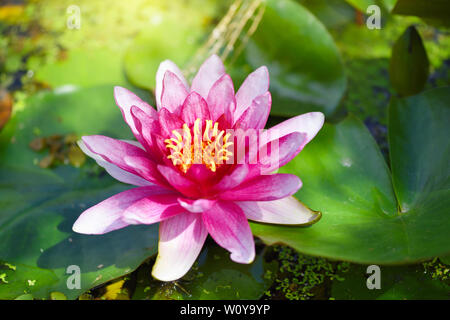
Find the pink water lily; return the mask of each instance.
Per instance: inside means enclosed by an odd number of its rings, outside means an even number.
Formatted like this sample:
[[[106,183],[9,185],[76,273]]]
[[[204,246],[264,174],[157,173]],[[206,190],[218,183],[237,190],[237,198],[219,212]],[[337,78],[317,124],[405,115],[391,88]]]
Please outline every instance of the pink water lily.
[[[213,55],[201,66],[190,87],[177,66],[171,61],[162,62],[157,73],[155,90],[157,110],[124,88],[116,87],[114,93],[117,104],[137,141],[118,140],[100,135],[84,136],[79,143],[81,149],[117,180],[137,187],[117,194],[84,211],[72,227],[75,232],[86,234],[102,234],[134,224],[149,224],[160,222],[158,256],[152,273],[155,278],[165,281],[171,281],[182,277],[192,266],[199,254],[208,234],[221,246],[230,252],[232,260],[239,263],[251,263],[256,255],[252,232],[247,219],[266,223],[303,225],[315,220],[317,215],[291,196],[303,185],[298,177],[291,174],[271,173],[294,158],[317,133],[323,125],[324,117],[321,112],[312,112],[289,119],[268,130],[263,130],[269,115],[271,104],[268,69],[263,66],[249,75],[235,94],[232,81],[219,58]]]

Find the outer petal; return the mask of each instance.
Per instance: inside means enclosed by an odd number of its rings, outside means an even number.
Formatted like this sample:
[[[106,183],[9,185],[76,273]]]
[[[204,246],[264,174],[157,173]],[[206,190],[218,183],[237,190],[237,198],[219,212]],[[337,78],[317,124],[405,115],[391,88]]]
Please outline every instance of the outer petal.
[[[219,195],[220,199],[224,200],[245,201],[269,201],[284,198],[293,194],[300,188],[302,184],[300,179],[296,176],[291,174],[274,174],[272,175],[262,175],[248,181],[231,190],[226,191]]]
[[[141,176],[150,181],[161,186],[170,188],[170,185],[166,183],[165,179],[160,173],[157,168],[157,164],[146,157],[136,156],[125,156],[123,160],[124,160],[125,164],[131,168]]]
[[[198,72],[194,78],[192,82],[191,91],[194,91],[198,93],[204,98],[207,99],[209,91],[215,82],[225,73],[225,69],[221,60],[217,55],[212,55],[203,63]]]
[[[117,85],[114,89],[114,95],[116,103],[121,110],[123,117],[126,122],[130,127],[134,135],[137,137],[139,134],[136,129],[133,119],[131,115],[131,107],[136,106],[144,112],[151,117],[157,117],[156,110],[154,109],[148,104],[140,99],[140,98],[130,91]]]
[[[252,102],[251,107],[247,108],[239,119],[236,123],[235,127],[245,129],[251,128],[256,129],[263,129],[268,119],[271,107],[271,96],[270,92],[266,92],[266,93],[255,98]]]
[[[273,140],[269,143],[259,148],[258,153],[259,160],[257,165],[252,166],[247,178],[249,179],[257,175],[270,174],[290,161],[301,151],[305,140],[305,134],[297,132],[293,132],[280,138]]]
[[[73,231],[85,234],[103,234],[129,225],[121,219],[125,210],[136,201],[151,195],[162,193],[166,193],[168,191],[156,186],[147,186],[128,190],[115,195],[84,211],[73,225]]]
[[[320,213],[313,211],[305,206],[299,201],[291,196],[282,199],[271,201],[249,201],[235,202],[244,212],[248,219],[265,223],[295,225],[308,225],[320,219],[321,215]]]
[[[205,226],[212,238],[222,247],[231,252],[231,259],[236,262],[241,263],[250,263],[254,260],[255,254],[255,247],[253,237],[246,217],[241,208],[232,202],[218,202],[209,210],[205,211],[202,215]]]
[[[208,107],[211,114],[211,120],[216,121],[220,116],[225,115],[227,122],[231,124],[233,120],[232,117],[236,107],[236,102],[233,83],[231,77],[227,74],[225,74],[217,80],[213,85],[209,91],[207,98]]]
[[[158,255],[155,264],[153,268],[152,275],[156,278],[163,281],[172,281],[181,277],[187,273],[197,258],[200,252],[208,233],[199,214],[186,212],[171,218],[160,223],[160,236],[158,248]]]
[[[148,174],[151,170],[139,170],[125,161],[125,157],[134,158],[142,158],[147,160],[149,165],[155,166],[154,165],[151,160],[147,159],[148,155],[146,152],[139,147],[124,141],[114,139],[104,136],[95,135],[91,136],[83,136],[82,139],[88,149],[92,152],[100,156],[105,160],[128,172],[138,175],[143,178],[152,182],[154,182],[159,178]]]
[[[149,186],[154,184],[144,179],[139,176],[126,171],[111,163],[104,160],[101,156],[90,151],[82,140],[79,140],[77,143],[83,152],[87,155],[95,160],[97,164],[104,168],[111,176],[121,182],[133,185],[140,186]]]
[[[299,132],[305,135],[305,139],[300,147],[300,151],[309,141],[311,141],[322,127],[324,122],[324,115],[320,112],[311,112],[309,113],[303,114],[289,119],[273,127],[266,131],[261,134],[261,145],[265,144],[267,141],[271,141],[287,135],[293,132]]]
[[[122,220],[130,224],[151,224],[165,220],[186,210],[177,203],[178,195],[169,191],[165,194],[161,194],[151,195],[135,202],[124,211]]]
[[[269,88],[269,74],[267,69],[264,65],[248,75],[248,76],[243,83],[239,89],[236,95],[236,99],[237,105],[235,114],[233,119],[239,119],[246,109],[251,105],[253,100],[257,97],[267,92]]]
[[[176,64],[169,60],[164,60],[159,66],[156,76],[155,97],[156,99],[157,109],[160,110],[162,106],[161,105],[161,97],[163,89],[163,82],[166,71],[170,71],[176,75],[181,81],[184,85],[187,90],[189,88],[187,83],[182,73]]]
[[[167,109],[173,113],[182,105],[188,94],[187,88],[183,82],[174,73],[170,71],[166,71],[163,80],[163,86],[161,96],[161,106]]]

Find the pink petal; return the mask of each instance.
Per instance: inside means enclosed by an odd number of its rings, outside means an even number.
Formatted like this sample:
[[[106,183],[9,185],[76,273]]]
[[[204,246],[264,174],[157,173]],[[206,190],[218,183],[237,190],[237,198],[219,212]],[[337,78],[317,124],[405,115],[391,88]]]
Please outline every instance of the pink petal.
[[[101,156],[104,160],[113,164],[124,170],[141,177],[152,182],[155,182],[155,177],[146,174],[141,170],[135,168],[126,163],[125,157],[132,157],[147,158],[148,156],[146,152],[139,147],[124,141],[118,140],[104,136],[96,135],[90,136],[83,136],[82,139],[88,149],[94,153]]]
[[[271,141],[267,144],[259,148],[258,153],[259,159],[258,166],[252,166],[252,171],[249,175],[248,178],[258,175],[271,173],[283,166],[295,157],[301,150],[305,140],[305,134],[297,132],[293,132],[275,140]]]
[[[191,91],[194,91],[198,93],[204,98],[206,99],[211,88],[216,81],[225,73],[225,69],[221,60],[217,55],[212,55],[202,64],[192,82]]]
[[[186,172],[185,176],[192,181],[195,181],[199,186],[200,184],[203,190],[208,189],[208,185],[217,177],[217,172],[214,172],[209,169],[203,164],[198,163],[194,163],[194,165],[193,163],[187,172]],[[200,158],[194,161],[196,161],[200,162]]]
[[[190,127],[194,123],[196,119],[201,119],[203,124],[203,120],[210,119],[210,113],[206,101],[196,92],[191,92],[186,98],[183,104],[181,112],[181,117],[184,122]]]
[[[233,149],[234,157],[236,163],[241,164],[249,164],[253,165],[257,164],[258,149],[259,143],[258,141],[261,130],[250,128],[244,129],[240,128],[236,128],[233,133],[234,133],[233,139],[234,143]]]
[[[158,165],[157,167],[159,171],[166,179],[171,186],[187,197],[191,197],[195,198],[199,196],[200,194],[196,184],[184,176],[177,170],[167,166],[162,165]]]
[[[151,195],[137,201],[127,208],[123,214],[123,221],[129,224],[151,224],[165,220],[183,212],[187,211],[178,203],[177,199],[179,195],[168,191],[168,194],[163,194]]]
[[[175,113],[178,108],[182,105],[188,94],[188,91],[185,85],[174,73],[170,71],[166,71],[163,81],[163,87],[161,95],[161,108],[167,108],[170,112]]]
[[[231,77],[227,74],[225,74],[217,80],[213,85],[209,91],[207,98],[208,107],[211,114],[211,120],[216,121],[220,116],[225,115],[227,118],[228,122],[232,123],[232,115],[234,112],[236,107],[236,103],[233,83]]]
[[[113,164],[106,161],[99,155],[92,152],[88,149],[82,140],[79,140],[77,143],[82,151],[87,155],[95,160],[97,164],[104,168],[112,177],[121,182],[137,186],[149,186],[154,184],[136,175],[126,171]]]
[[[324,121],[324,115],[320,112],[311,112],[309,113],[303,114],[289,119],[269,129],[261,134],[261,145],[265,144],[267,141],[271,141],[287,135],[293,132],[298,132],[304,134],[305,138],[301,146],[300,145],[300,150],[303,149],[306,144],[313,139],[318,132],[322,128]]]
[[[157,168],[157,164],[146,157],[136,156],[125,156],[123,159],[126,165],[130,167],[142,177],[152,182],[161,186],[170,188],[170,185],[166,182],[164,178],[158,170]]]
[[[197,258],[208,234],[199,214],[186,212],[175,216],[167,220],[161,221],[159,230],[160,236],[158,248],[158,255],[151,274],[157,279],[164,281],[172,281],[180,278],[188,272]]]
[[[214,205],[216,201],[215,200],[203,199],[194,200],[182,198],[178,198],[178,203],[184,208],[188,211],[194,213],[200,213],[205,211],[209,209]]]
[[[172,131],[182,129],[184,123],[181,118],[180,119],[177,115],[170,112],[167,109],[163,108],[159,111],[159,121],[161,129],[161,132],[162,136],[168,138],[172,136]]]
[[[158,162],[160,155],[158,151],[159,149],[156,144],[155,135],[160,133],[160,128],[159,121],[150,117],[137,107],[133,106],[131,109],[131,113],[136,128],[139,133],[138,140],[144,147],[147,151],[149,155],[153,160]]]
[[[156,109],[154,109],[148,104],[140,99],[140,98],[130,91],[117,85],[114,89],[114,95],[116,103],[121,110],[124,119],[131,129],[135,136],[139,134],[136,129],[134,123],[132,116],[130,111],[132,106],[136,106],[144,112],[151,117],[157,117]]]
[[[254,260],[255,254],[255,247],[253,237],[246,217],[241,208],[232,202],[221,202],[216,203],[210,210],[205,211],[202,215],[205,226],[212,238],[222,247],[231,252],[231,259],[236,262],[241,263],[250,263]]]
[[[168,191],[156,186],[148,186],[128,190],[115,195],[99,203],[83,212],[76,221],[73,226],[73,231],[84,234],[103,234],[126,226],[129,224],[122,220],[123,213],[127,208],[135,202],[141,199],[154,194],[165,193]]]
[[[259,176],[251,180],[245,182],[232,190],[228,190],[219,195],[222,200],[243,201],[269,201],[283,198],[291,195],[298,191],[302,184],[300,179],[296,176],[291,174],[274,174],[270,175],[265,175]]]
[[[265,223],[295,225],[305,225],[310,224],[320,218],[320,214],[311,210],[305,206],[292,196],[281,199],[272,201],[249,201],[235,202],[244,212],[248,219]]]
[[[189,87],[182,73],[176,64],[169,60],[164,60],[159,66],[156,76],[155,97],[158,111],[162,108],[161,101],[161,97],[163,89],[163,82],[166,71],[170,71],[177,76],[179,80],[181,80],[182,84],[185,86],[186,90],[189,90]]]
[[[253,100],[257,97],[267,92],[269,88],[269,74],[267,68],[264,66],[262,66],[247,76],[247,77],[239,89],[236,95],[236,101],[237,105],[235,114],[234,115],[234,119],[239,119],[246,109],[251,105]]]
[[[266,92],[266,93],[255,98],[252,102],[251,106],[245,110],[245,111],[236,123],[235,128],[239,128],[246,129],[250,128],[257,129],[263,129],[265,126],[268,119],[271,107],[271,96],[270,92]]]
[[[242,183],[246,178],[248,174],[249,170],[249,166],[246,164],[238,164],[233,170],[232,172],[226,175],[216,184],[215,188],[217,188],[217,191],[221,191],[231,189],[236,187]]]

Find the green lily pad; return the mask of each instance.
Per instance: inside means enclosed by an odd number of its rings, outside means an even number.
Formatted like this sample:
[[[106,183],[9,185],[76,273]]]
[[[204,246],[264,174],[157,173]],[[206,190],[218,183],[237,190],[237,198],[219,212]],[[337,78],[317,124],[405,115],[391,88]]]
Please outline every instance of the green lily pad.
[[[450,14],[450,3],[445,0],[398,0],[392,12],[395,14],[404,15],[410,15],[419,17],[423,19],[428,23],[435,25],[439,27],[443,26],[448,27],[450,26],[449,20],[448,18]]]
[[[345,276],[345,280],[341,282],[337,281],[333,282],[332,290],[331,294],[333,298],[344,300],[371,300],[375,299],[382,300],[449,300],[450,285],[438,280],[433,279],[429,274],[425,273],[422,265],[395,267],[380,267],[380,289],[373,289],[369,290],[366,284],[366,280],[372,273],[366,274],[367,266],[352,265],[349,271]]]
[[[296,2],[298,2],[306,8],[312,13],[329,29],[340,27],[348,23],[353,23],[355,18],[354,8],[344,1],[340,0],[300,0]]]
[[[91,49],[82,49],[78,48],[72,50],[67,53],[67,57],[63,60],[52,63],[48,63],[43,65],[35,65],[33,58],[28,63],[29,69],[35,71],[36,79],[53,87],[57,87],[65,85],[73,85],[83,87],[113,83],[117,85],[124,85],[126,81],[122,68],[122,59],[123,53],[108,49],[93,50]]]
[[[376,5],[381,6],[389,11],[394,7],[395,3],[396,0],[346,0],[346,2],[353,6],[355,8],[359,10],[364,13],[366,13],[368,7],[372,5]]]
[[[18,264],[14,265],[14,269],[8,268],[0,262],[0,274],[6,274],[5,278],[0,283],[0,295],[1,299],[14,299],[27,292],[27,293],[35,291],[35,288],[38,288],[42,286],[49,286],[57,282],[57,277],[53,271],[43,269],[36,267],[30,267],[26,265]]]
[[[153,25],[145,29],[134,39],[132,44],[126,50],[124,61],[124,69],[127,76],[131,83],[139,87],[150,89],[154,89],[156,81],[155,78],[158,67],[161,62],[167,59],[171,60],[177,64],[182,69],[186,67],[202,44],[207,37],[212,25],[213,20],[224,13],[228,1],[220,3],[213,1],[203,1],[195,0],[184,3],[172,2],[171,3],[168,11],[162,11],[153,17]]]
[[[125,139],[132,138],[131,131],[123,120],[119,108],[115,105],[112,85],[104,85],[82,89],[71,87],[64,87],[51,92],[41,92],[29,98],[23,111],[19,111],[7,124],[0,135],[0,165],[35,167],[36,160],[43,157],[27,146],[35,137],[59,134],[63,135],[73,133],[79,135],[102,134]]]
[[[24,294],[22,295],[21,295],[14,299],[15,300],[33,300],[33,296],[30,294]]]
[[[375,142],[363,124],[353,116],[336,125],[326,125],[300,155],[284,167],[282,171],[296,174],[302,178],[304,187],[295,195],[314,210],[322,211],[322,219],[312,227],[302,228],[267,225],[252,223],[252,231],[267,243],[284,242],[303,253],[362,263],[396,264],[412,262],[450,253],[450,239],[447,234],[450,229],[450,216],[447,211],[450,204],[448,163],[450,149],[448,141],[450,134],[447,120],[450,116],[450,89],[447,87],[428,91],[419,95],[392,101],[389,108],[389,140],[392,176]]]
[[[450,265],[450,255],[445,255],[447,256],[441,256],[440,255],[439,260],[442,262],[447,265]]]
[[[72,225],[80,214],[87,208],[129,187],[119,183],[107,175],[91,161],[79,169],[69,165],[61,165],[52,170],[39,168],[33,159],[43,157],[27,146],[37,133],[42,136],[73,133],[78,135],[100,133],[122,138],[130,137],[131,133],[122,119],[119,109],[113,105],[113,86],[100,86],[63,93],[53,92],[42,93],[30,98],[24,111],[17,113],[6,126],[0,137],[0,208],[0,260],[16,266],[16,270],[5,270],[7,282],[0,285],[0,298],[14,298],[23,294],[31,294],[36,298],[50,298],[51,292],[60,292],[70,299],[75,298],[88,289],[130,272],[139,266],[141,262],[157,252],[158,226],[133,226],[100,236],[76,235],[72,230]],[[71,289],[66,285],[71,273],[67,273],[67,268],[72,265],[80,266],[80,288]]]
[[[194,54],[198,47],[202,33],[196,28],[190,25],[179,26],[180,20],[175,19],[167,21],[154,28],[150,28],[142,32],[134,41],[127,51],[124,61],[125,71],[130,81],[135,85],[145,88],[155,89],[155,77],[159,64],[164,60],[169,59],[175,62],[181,67],[186,65],[189,60]],[[167,40],[170,34],[170,41]]]
[[[273,281],[273,276],[277,267],[277,262],[268,263],[264,261],[264,250],[258,253],[253,263],[249,264],[238,264],[230,260],[228,252],[211,242],[203,249],[198,261],[191,271],[176,283],[166,283],[150,279],[151,265],[138,271],[138,284],[133,296],[134,300],[149,299],[206,300],[228,300],[239,299],[252,300],[259,299],[271,285]]]
[[[233,78],[238,83],[242,82],[247,73],[263,65],[267,66],[270,72],[270,89],[273,101],[271,113],[275,115],[291,116],[310,111],[323,111],[327,116],[334,112],[346,88],[346,78],[342,61],[337,48],[332,38],[324,26],[317,18],[301,5],[290,0],[266,0],[265,5],[265,10],[261,21],[234,65],[229,68]]]

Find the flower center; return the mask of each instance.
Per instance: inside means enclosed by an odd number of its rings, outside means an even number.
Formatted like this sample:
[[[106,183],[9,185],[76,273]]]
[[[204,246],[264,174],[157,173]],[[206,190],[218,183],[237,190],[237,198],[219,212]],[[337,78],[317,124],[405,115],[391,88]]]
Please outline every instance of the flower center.
[[[202,120],[197,118],[192,129],[185,123],[181,129],[173,130],[171,138],[164,141],[171,154],[166,157],[172,161],[174,166],[177,166],[182,172],[186,173],[192,164],[203,164],[213,172],[234,154],[227,149],[234,144],[228,141],[231,135],[230,133],[225,134],[224,130],[219,131],[218,127],[218,123],[211,120],[205,120],[205,128],[202,132]]]

